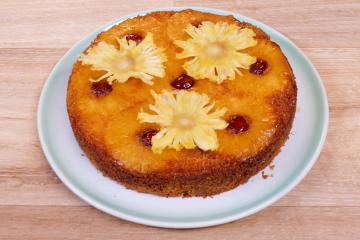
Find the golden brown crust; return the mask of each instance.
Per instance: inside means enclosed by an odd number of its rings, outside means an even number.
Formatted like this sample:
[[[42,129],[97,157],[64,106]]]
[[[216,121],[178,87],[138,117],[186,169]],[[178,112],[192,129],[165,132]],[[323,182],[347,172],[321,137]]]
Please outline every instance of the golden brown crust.
[[[84,129],[80,120],[80,115],[75,107],[74,99],[77,91],[68,91],[67,104],[70,121],[76,138],[86,154],[98,169],[105,175],[123,184],[128,188],[143,192],[156,194],[166,196],[209,196],[233,189],[240,184],[245,183],[251,177],[267,166],[278,153],[281,147],[288,137],[294,117],[296,106],[296,97],[297,91],[294,76],[292,73],[285,77],[289,80],[285,87],[280,91],[274,93],[266,99],[278,117],[276,121],[277,127],[271,142],[268,144],[256,154],[244,159],[240,159],[236,156],[207,152],[196,150],[196,154],[205,158],[216,159],[215,164],[205,167],[194,164],[185,169],[169,161],[170,167],[156,171],[142,172],[126,167],[119,159],[115,159],[102,142],[104,139],[98,139]],[[247,23],[238,23],[244,26],[252,28],[256,33],[258,38],[269,40],[268,35],[258,28]],[[177,14],[179,12],[155,12],[148,15],[154,18],[161,19]],[[79,69],[81,65],[78,61],[74,66],[72,77]],[[91,46],[95,44],[101,39],[103,34],[100,34],[94,41]],[[181,13],[193,14],[193,10],[186,10]],[[71,76],[68,88],[69,90],[73,80]],[[206,14],[200,16],[201,20],[206,19]],[[232,15],[225,18],[233,19]],[[135,105],[139,103],[132,103]],[[290,72],[291,68],[289,64]]]

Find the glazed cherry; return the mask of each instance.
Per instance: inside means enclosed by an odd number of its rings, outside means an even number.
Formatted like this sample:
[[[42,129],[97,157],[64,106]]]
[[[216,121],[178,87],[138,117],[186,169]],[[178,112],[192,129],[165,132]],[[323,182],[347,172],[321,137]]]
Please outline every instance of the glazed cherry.
[[[185,74],[181,74],[181,75],[171,82],[171,86],[177,89],[188,89],[192,87],[195,83],[194,79],[191,77]]]
[[[92,83],[91,88],[92,91],[97,97],[104,96],[108,94],[112,91],[112,87],[106,80],[102,80],[102,81]]]
[[[127,35],[126,36],[126,40],[129,41],[131,40],[136,42],[138,45],[143,39],[143,37],[141,35],[137,34],[129,34]]]
[[[250,71],[252,74],[259,75],[263,75],[268,68],[268,64],[265,60],[259,59],[256,62],[250,66]]]
[[[158,130],[152,129],[147,129],[142,132],[141,132],[140,136],[140,140],[144,145],[149,147],[152,146],[151,139],[152,141],[152,137],[158,133]]]
[[[193,26],[197,28],[201,26],[202,24],[203,23],[198,21],[191,24],[193,25]]]
[[[249,124],[247,120],[244,116],[238,115],[232,115],[229,120],[228,123],[229,124],[227,128],[231,133],[238,134],[247,131],[249,128]]]

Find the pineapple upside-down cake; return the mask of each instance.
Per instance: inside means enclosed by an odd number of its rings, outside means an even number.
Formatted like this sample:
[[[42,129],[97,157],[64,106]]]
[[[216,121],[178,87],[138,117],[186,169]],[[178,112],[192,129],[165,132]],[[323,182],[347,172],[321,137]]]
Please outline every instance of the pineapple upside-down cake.
[[[75,136],[88,157],[103,174],[134,190],[166,196],[208,196],[232,189],[246,181],[270,163],[288,137],[295,113],[297,89],[293,72],[285,56],[278,45],[270,40],[269,36],[257,27],[237,20],[231,16],[222,16],[190,10],[177,12],[165,11],[152,13],[127,20],[98,35],[92,43],[79,57],[73,68],[68,87],[67,98],[68,113]]]

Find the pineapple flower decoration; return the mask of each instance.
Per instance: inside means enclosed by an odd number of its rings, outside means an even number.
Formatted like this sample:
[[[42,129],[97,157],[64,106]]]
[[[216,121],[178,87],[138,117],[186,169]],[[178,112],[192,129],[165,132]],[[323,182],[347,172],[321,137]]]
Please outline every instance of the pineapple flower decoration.
[[[250,65],[256,62],[256,58],[245,53],[238,52],[241,50],[254,46],[258,43],[254,38],[256,34],[251,28],[241,28],[237,25],[224,22],[213,23],[205,20],[202,24],[197,27],[189,24],[185,29],[186,33],[191,37],[186,41],[176,40],[173,43],[183,49],[183,51],[175,56],[179,59],[188,58],[192,58],[184,63],[183,67],[188,75],[196,79],[202,79],[206,78],[216,83],[220,84],[227,79],[232,80],[235,78],[235,74],[241,74],[238,68],[249,69]]]
[[[96,79],[90,79],[90,81],[97,82],[106,79],[110,85],[114,80],[121,83],[125,82],[132,77],[140,79],[145,83],[151,85],[153,84],[152,80],[154,76],[159,77],[164,77],[165,73],[163,62],[166,62],[166,57],[162,49],[157,47],[154,43],[152,33],[147,33],[146,37],[138,44],[132,40],[127,40],[125,36],[121,38],[116,38],[119,45],[119,48],[105,42],[99,42],[96,46],[89,48],[85,54],[80,55],[79,59],[84,64],[91,65],[92,69],[98,71],[104,71],[103,75]]]
[[[205,151],[211,150],[215,150],[219,147],[217,136],[215,130],[225,129],[227,125],[226,121],[221,118],[227,110],[224,108],[213,111],[214,103],[210,104],[208,95],[200,94],[193,91],[187,91],[183,90],[177,91],[170,91],[163,90],[161,94],[157,94],[152,91],[151,93],[155,101],[154,105],[150,105],[149,109],[156,113],[155,115],[140,111],[138,115],[139,122],[155,123],[160,125],[161,129],[156,135],[152,137],[152,151],[155,153],[161,153],[164,148],[169,147],[177,150],[186,149],[192,149],[197,147]]]

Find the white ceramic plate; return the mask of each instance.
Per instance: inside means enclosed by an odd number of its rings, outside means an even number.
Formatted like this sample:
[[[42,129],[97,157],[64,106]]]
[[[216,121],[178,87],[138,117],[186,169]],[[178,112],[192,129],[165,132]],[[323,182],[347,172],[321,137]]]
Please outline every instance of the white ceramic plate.
[[[110,214],[130,221],[153,226],[175,228],[192,228],[216,225],[236,220],[254,213],[268,206],[283,196],[298,184],[314,164],[322,148],[326,135],[328,123],[328,105],[325,91],[317,71],[311,63],[304,55],[291,41],[275,30],[262,23],[235,13],[212,9],[193,7],[178,8],[172,7],[137,13],[122,18],[106,25],[88,36],[79,42],[65,54],[55,67],[47,80],[42,92],[38,109],[38,129],[42,147],[48,161],[58,176],[68,188],[85,201],[99,209]],[[68,118],[66,107],[66,92],[68,80],[73,65],[79,53],[87,47],[97,34],[126,19],[154,11],[165,10],[181,10],[188,8],[221,15],[232,15],[241,21],[245,21],[258,26],[271,36],[272,40],[279,44],[287,57],[294,71],[297,80],[298,92],[298,107],[290,137],[280,154],[274,160],[275,168],[272,179],[263,180],[260,173],[247,183],[231,191],[207,198],[168,198],[145,194],[126,189],[121,185],[103,176],[82,154],[83,153],[75,139]]]

